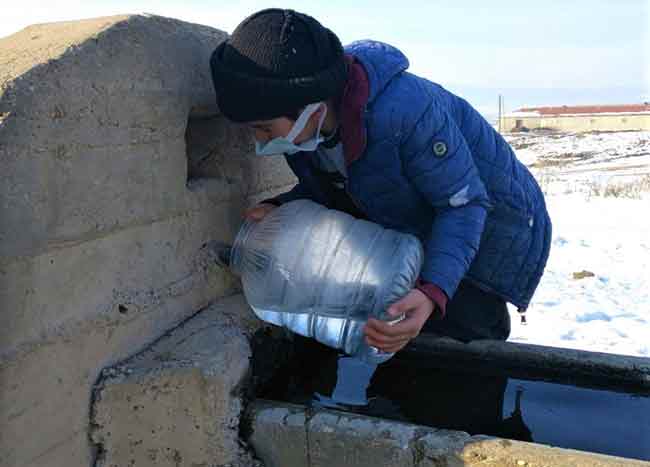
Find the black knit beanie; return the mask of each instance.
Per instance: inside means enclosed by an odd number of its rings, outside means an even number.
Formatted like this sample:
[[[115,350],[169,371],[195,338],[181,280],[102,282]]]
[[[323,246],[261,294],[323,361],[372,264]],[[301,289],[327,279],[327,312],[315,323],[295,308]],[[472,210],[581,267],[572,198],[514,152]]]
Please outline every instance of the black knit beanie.
[[[217,103],[221,111],[228,119],[239,122],[271,119],[291,114],[305,105],[338,96],[344,87],[346,76],[346,68],[343,56],[343,48],[337,36],[310,16],[290,10],[266,9],[249,16],[235,30],[230,38],[218,46],[212,54],[210,61],[212,76],[217,96]]]

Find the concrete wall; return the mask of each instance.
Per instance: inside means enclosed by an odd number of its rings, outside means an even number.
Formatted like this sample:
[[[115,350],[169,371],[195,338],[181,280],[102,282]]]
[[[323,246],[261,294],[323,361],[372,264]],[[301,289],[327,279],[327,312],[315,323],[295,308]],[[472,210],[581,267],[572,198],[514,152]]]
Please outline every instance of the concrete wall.
[[[203,246],[208,240],[231,241],[246,205],[294,183],[283,161],[251,158],[248,133],[219,116],[209,75],[208,56],[226,34],[214,29],[165,18],[139,15],[112,17],[32,26],[0,41],[0,309],[3,325],[0,329],[0,466],[26,466],[71,467],[92,465],[95,453],[89,438],[90,391],[102,368],[130,356],[216,298],[234,293],[237,280],[215,265]]]
[[[564,116],[560,115],[550,116],[507,116],[502,118],[502,131],[507,132],[516,131],[518,126],[522,126],[530,130],[545,128],[555,129],[560,131],[575,132],[602,131],[627,131],[650,130],[650,114],[646,113],[638,114],[608,114],[570,115]]]

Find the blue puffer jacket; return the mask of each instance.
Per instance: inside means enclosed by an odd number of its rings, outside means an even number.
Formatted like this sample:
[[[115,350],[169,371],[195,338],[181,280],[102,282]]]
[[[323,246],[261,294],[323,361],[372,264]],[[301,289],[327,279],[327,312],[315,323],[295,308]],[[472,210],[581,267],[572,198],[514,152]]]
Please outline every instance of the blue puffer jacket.
[[[348,166],[347,192],[370,220],[389,228],[414,234],[421,239],[425,249],[425,261],[421,274],[422,279],[438,286],[451,298],[462,278],[483,289],[497,294],[520,308],[526,308],[541,278],[549,252],[551,236],[551,224],[540,188],[527,168],[517,160],[512,149],[481,115],[464,100],[434,83],[405,71],[410,63],[397,48],[379,42],[363,41],[346,46],[346,52],[363,65],[369,82],[369,95],[364,117],[366,136],[365,152]],[[327,194],[319,186],[309,154],[299,153],[285,158],[300,181],[294,189],[278,198],[280,202],[306,197],[327,205]]]

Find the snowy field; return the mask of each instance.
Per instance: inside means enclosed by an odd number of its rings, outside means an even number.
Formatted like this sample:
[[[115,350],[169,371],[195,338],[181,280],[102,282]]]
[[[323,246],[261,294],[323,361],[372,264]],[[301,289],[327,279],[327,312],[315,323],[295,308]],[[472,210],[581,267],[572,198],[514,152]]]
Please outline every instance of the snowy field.
[[[650,132],[621,132],[582,134],[536,134],[526,133],[505,136],[521,159],[535,175],[547,196],[547,203],[554,227],[551,251],[545,274],[527,313],[527,325],[523,326],[516,311],[512,309],[512,341],[630,355],[650,357]]]

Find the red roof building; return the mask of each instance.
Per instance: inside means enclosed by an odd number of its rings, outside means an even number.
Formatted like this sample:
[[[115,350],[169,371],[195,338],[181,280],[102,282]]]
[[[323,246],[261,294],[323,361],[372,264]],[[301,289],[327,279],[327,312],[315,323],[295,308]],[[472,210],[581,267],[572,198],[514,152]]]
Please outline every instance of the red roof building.
[[[629,113],[650,112],[650,103],[644,103],[642,104],[608,105],[571,106],[556,106],[523,108],[516,111],[517,112],[535,112],[542,115],[588,114],[611,113]]]
[[[602,105],[530,107],[522,108],[502,117],[498,123],[499,131],[526,131],[538,129],[551,129],[560,131],[575,132],[602,131],[650,131],[650,103],[642,103],[640,104]]]

